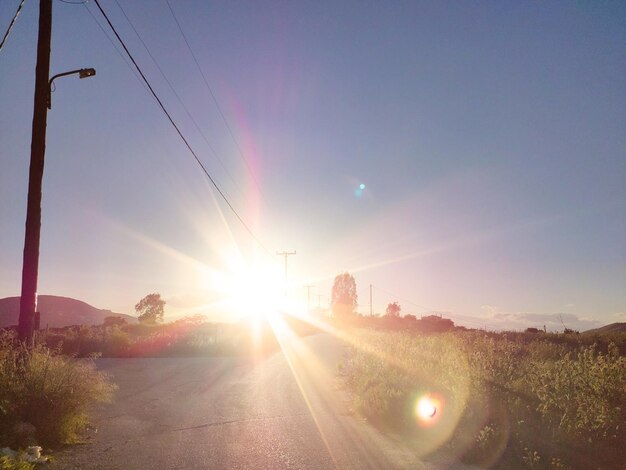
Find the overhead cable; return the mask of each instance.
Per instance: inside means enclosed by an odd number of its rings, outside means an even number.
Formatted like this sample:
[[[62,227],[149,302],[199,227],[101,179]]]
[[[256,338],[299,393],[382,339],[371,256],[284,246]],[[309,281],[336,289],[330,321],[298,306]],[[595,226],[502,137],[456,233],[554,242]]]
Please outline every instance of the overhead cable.
[[[94,0],[94,2],[107,22],[109,26],[140,75],[147,86],[151,94],[193,157],[213,186],[232,212],[249,234],[260,247],[270,255],[270,252],[260,241],[236,210],[204,165],[166,108],[132,55],[105,12],[101,6],[98,0]]]
[[[243,191],[240,189],[235,180],[223,162],[196,120],[193,116],[172,84],[138,31],[118,0],[115,1],[123,15],[133,30],[146,51],[159,72],[182,107],[211,152],[214,156],[239,193],[243,195]]]
[[[239,155],[248,170],[257,189],[262,198],[260,186],[255,176],[254,172],[250,166],[240,146],[228,121],[210,84],[199,63],[176,15],[169,1],[170,0],[166,0],[169,10],[194,61],[196,66],[202,77],[204,83],[212,99],[215,104],[219,114],[227,129],[237,149]]]
[[[128,68],[133,74],[144,89],[149,93],[148,89],[136,70],[132,65],[129,60],[120,49],[119,47],[113,40],[106,31],[100,22],[89,8],[86,2],[82,4],[100,30],[110,43],[113,47],[117,53],[122,59]]]
[[[15,23],[25,1],[26,0],[21,0],[16,12],[13,17],[0,43],[0,50],[1,50],[7,39]]]
[[[400,297],[393,293],[381,288],[377,285],[373,285],[371,286],[382,292],[400,301],[408,303],[425,311],[433,311],[433,309],[417,304],[416,303],[406,299],[404,299]]]

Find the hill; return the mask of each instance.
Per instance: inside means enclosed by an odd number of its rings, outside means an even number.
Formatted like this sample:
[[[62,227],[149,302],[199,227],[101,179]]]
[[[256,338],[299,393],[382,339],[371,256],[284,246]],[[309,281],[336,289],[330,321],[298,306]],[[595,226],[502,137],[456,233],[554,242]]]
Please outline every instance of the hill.
[[[41,313],[41,327],[62,327],[72,325],[94,325],[101,324],[106,316],[115,316],[123,318],[130,322],[137,321],[134,317],[124,314],[116,313],[109,310],[99,309],[79,300],[71,298],[51,295],[40,295],[38,298],[38,309]],[[7,297],[0,300],[0,327],[4,327],[13,325],[17,325],[19,316],[19,305],[20,297]]]
[[[617,333],[626,332],[626,322],[617,322],[615,323],[609,324],[602,327],[597,328],[585,331],[584,333]]]

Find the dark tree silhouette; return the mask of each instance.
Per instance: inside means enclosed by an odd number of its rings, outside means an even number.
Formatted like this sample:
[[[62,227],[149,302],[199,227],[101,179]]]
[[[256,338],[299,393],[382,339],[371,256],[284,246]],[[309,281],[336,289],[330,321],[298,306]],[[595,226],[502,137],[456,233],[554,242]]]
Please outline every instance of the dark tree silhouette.
[[[402,321],[405,327],[410,329],[415,328],[418,326],[418,321],[415,315],[411,314],[406,314],[402,317]]]
[[[394,303],[389,303],[386,309],[386,315],[390,317],[399,318],[401,310],[401,308],[398,302],[392,302]]]
[[[150,323],[154,324],[163,320],[165,301],[161,299],[160,293],[153,293],[146,296],[135,305],[135,310],[138,315],[138,320],[142,323]]]
[[[420,326],[420,330],[426,332],[440,332],[451,331],[454,327],[454,323],[451,319],[443,318],[439,316],[435,315],[431,315],[425,316],[419,321]]]
[[[339,317],[346,316],[354,313],[357,305],[357,296],[356,283],[354,277],[346,272],[336,276],[334,282],[331,293],[331,307],[334,316]]]

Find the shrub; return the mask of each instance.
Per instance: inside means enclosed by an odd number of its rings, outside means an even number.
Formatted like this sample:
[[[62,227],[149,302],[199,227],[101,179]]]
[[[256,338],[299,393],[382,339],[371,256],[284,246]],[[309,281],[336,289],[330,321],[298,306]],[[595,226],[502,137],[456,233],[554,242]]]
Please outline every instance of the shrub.
[[[448,402],[450,413],[458,416],[462,411],[462,405],[468,392],[467,362],[459,352],[459,343],[453,335],[447,334],[440,337],[424,336],[416,343],[412,335],[400,332],[386,333],[378,332],[369,334],[361,347],[352,349],[352,359],[344,368],[349,385],[356,391],[355,405],[357,410],[374,422],[399,430],[407,429],[414,425],[415,418],[412,412],[416,398],[421,392],[434,391],[449,396],[459,397],[458,403]],[[447,366],[442,368],[442,360]]]
[[[529,376],[531,389],[539,400],[538,411],[558,430],[577,437],[583,437],[588,441],[606,438],[615,438],[624,432],[620,429],[626,419],[626,399],[623,386],[626,381],[626,358],[620,357],[617,347],[611,343],[606,354],[596,353],[595,346],[584,348],[574,357],[569,353],[554,362],[535,364],[533,371]]]
[[[353,390],[355,408],[375,423],[390,425],[407,436],[411,447],[422,456],[441,448],[443,453],[456,452],[466,462],[490,468],[552,467],[559,468],[570,465],[575,468],[615,468],[623,460],[626,437],[623,424],[626,420],[626,357],[620,354],[624,336],[617,345],[604,338],[598,347],[586,344],[589,339],[583,335],[556,335],[541,333],[492,333],[468,331],[430,335],[401,332],[360,331],[342,368],[347,384]],[[441,394],[446,400],[448,423],[443,418],[427,432],[414,422],[414,410],[403,405],[415,403],[415,397],[425,391]],[[445,440],[429,446],[422,445],[426,437],[446,433]]]
[[[36,439],[37,443],[48,445],[76,442],[79,434],[86,426],[88,409],[93,403],[109,400],[115,387],[107,379],[106,375],[96,370],[92,362],[85,360],[77,360],[61,356],[40,345],[29,350],[15,342],[14,333],[0,333],[0,445],[19,446],[25,443],[19,441]],[[15,432],[19,428],[30,430],[23,433]]]
[[[103,336],[105,339],[102,354],[107,357],[122,357],[126,356],[131,342],[130,335],[124,331],[117,325],[107,328],[105,333]]]
[[[33,470],[36,468],[36,464],[25,461],[18,457],[13,457],[6,455],[2,455],[0,458],[0,470]]]

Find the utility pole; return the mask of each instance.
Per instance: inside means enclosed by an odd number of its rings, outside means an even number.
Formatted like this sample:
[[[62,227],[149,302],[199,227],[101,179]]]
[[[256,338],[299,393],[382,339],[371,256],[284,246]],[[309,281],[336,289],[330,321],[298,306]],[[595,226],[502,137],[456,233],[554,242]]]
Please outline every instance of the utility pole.
[[[372,289],[372,285],[371,283],[369,287],[370,301],[370,316],[373,316],[373,296]]]
[[[52,18],[52,0],[40,0],[39,23],[33,119],[32,124],[31,157],[29,175],[29,182],[23,258],[22,283],[20,303],[20,311],[18,329],[20,340],[28,343],[32,341],[37,298],[38,269],[40,240],[42,183],[44,164],[47,117],[47,102],[48,98]]]
[[[296,255],[296,251],[295,250],[292,252],[288,252],[284,251],[275,253],[279,256],[284,256],[285,260],[284,259],[285,281],[285,298],[287,295],[288,271],[288,257],[292,255]]]
[[[310,291],[312,287],[315,287],[312,285],[307,285],[303,286],[307,289],[307,311],[310,311]]]

